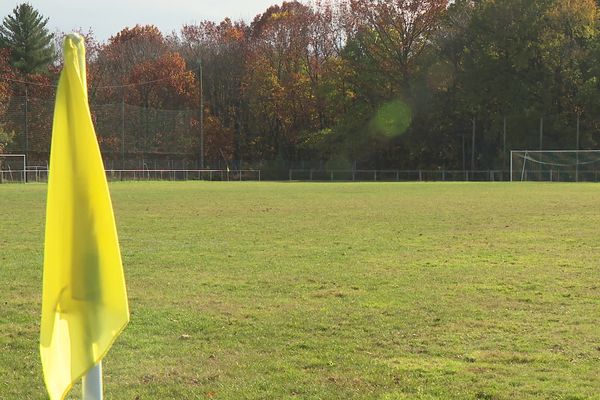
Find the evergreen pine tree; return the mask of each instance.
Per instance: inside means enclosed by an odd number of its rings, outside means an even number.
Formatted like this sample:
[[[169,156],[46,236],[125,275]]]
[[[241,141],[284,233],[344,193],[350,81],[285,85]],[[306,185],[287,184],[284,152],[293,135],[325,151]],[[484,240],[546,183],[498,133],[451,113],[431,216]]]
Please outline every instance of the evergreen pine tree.
[[[5,17],[0,28],[0,47],[9,48],[11,52],[10,59],[12,66],[27,74],[43,71],[49,63],[53,61],[55,53],[52,42],[53,36],[46,27],[49,18],[45,18],[29,4],[23,3],[14,8],[12,14]]]

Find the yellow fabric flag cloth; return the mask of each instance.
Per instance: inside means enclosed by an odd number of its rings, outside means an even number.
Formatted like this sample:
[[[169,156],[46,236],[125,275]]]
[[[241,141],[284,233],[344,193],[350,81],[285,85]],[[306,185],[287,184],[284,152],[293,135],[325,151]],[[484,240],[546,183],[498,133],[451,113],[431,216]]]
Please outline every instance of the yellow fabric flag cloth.
[[[54,115],[47,200],[40,349],[44,378],[51,400],[63,399],[73,384],[102,359],[129,320],[129,314],[125,284],[115,222],[103,164],[88,105],[85,66],[85,50],[82,37],[74,34],[66,37],[64,44],[64,65],[58,85]]]

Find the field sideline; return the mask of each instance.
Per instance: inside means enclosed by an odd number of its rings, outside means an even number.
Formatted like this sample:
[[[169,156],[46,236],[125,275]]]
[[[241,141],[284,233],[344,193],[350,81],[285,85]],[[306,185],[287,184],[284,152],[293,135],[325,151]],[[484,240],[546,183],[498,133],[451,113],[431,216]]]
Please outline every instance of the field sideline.
[[[477,399],[600,399],[600,184],[471,183],[373,183],[119,182],[110,184],[118,226],[132,314],[131,322],[104,360],[105,399]],[[46,185],[39,184],[0,185],[0,400],[45,399],[38,345]],[[80,389],[75,387],[69,399],[80,399]]]

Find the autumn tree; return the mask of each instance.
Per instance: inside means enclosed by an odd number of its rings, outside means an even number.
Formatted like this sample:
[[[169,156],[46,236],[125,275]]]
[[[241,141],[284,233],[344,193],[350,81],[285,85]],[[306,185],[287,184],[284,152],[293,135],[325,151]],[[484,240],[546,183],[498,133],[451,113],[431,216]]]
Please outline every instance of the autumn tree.
[[[222,152],[227,159],[234,159],[241,160],[245,139],[245,122],[246,108],[241,96],[242,82],[245,71],[244,56],[246,52],[247,26],[242,22],[232,22],[228,18],[217,24],[210,21],[206,21],[193,25],[186,25],[181,29],[181,34],[176,43],[176,47],[185,59],[189,69],[195,72],[198,80],[202,71],[204,115],[206,124],[204,128],[207,135],[235,135],[236,148],[232,145],[233,137],[228,138],[232,143],[223,147]],[[221,152],[215,153],[209,148],[218,141],[211,140],[207,144],[207,157],[214,159],[215,155],[219,156]]]
[[[7,147],[11,144],[14,139],[14,132],[9,132],[5,126],[5,116],[11,95],[9,81],[3,79],[9,79],[14,75],[11,70],[8,57],[8,51],[5,49],[0,49],[0,154],[5,153]],[[2,168],[2,159],[0,159],[0,171]]]
[[[12,90],[11,89],[11,83],[15,78],[15,74],[11,65],[10,66],[9,50],[0,48],[0,119],[4,115],[10,99]]]
[[[431,36],[438,28],[448,3],[448,0],[350,0],[350,6],[354,16],[354,23],[356,27],[356,40],[367,60],[371,62],[380,74],[384,75],[392,82],[405,91],[410,91],[411,78],[417,67],[417,60],[429,45]]]
[[[188,139],[172,131],[174,124],[169,123],[164,130],[163,120],[173,118],[166,112],[155,111],[163,116],[156,116],[152,124],[150,121],[152,110],[183,110],[197,107],[198,101],[198,90],[197,81],[193,72],[187,70],[184,59],[177,53],[166,53],[154,60],[149,60],[139,63],[132,68],[126,82],[128,86],[127,100],[129,104],[140,105],[143,109],[142,148],[146,151],[152,149],[156,151],[161,148],[181,149],[181,144]]]
[[[493,167],[496,160],[506,160],[507,156],[498,145],[502,140],[503,125],[507,116],[511,125],[507,138],[509,145],[527,148],[538,148],[540,144],[538,131],[543,123],[546,146],[557,148],[573,145],[574,140],[566,142],[565,131],[575,124],[577,110],[582,100],[581,96],[586,72],[590,64],[588,59],[596,30],[596,6],[592,0],[579,0],[571,2],[556,0],[540,1],[507,0],[477,2],[474,6],[472,17],[461,45],[464,51],[460,56],[459,84],[456,104],[462,104],[465,112],[464,119],[478,118],[479,144],[475,150],[485,167]]]
[[[14,140],[14,132],[8,130],[5,126],[5,121],[4,117],[10,96],[10,88],[8,82],[0,79],[0,154],[5,153],[7,148]],[[5,49],[0,49],[0,78],[6,78],[11,76],[10,70],[10,66],[8,62],[8,53]],[[0,171],[3,169],[3,160],[0,156]],[[2,183],[3,179],[2,173],[0,172],[0,183]]]
[[[308,27],[308,45],[305,51],[306,65],[306,70],[310,80],[312,93],[315,99],[315,109],[317,113],[319,130],[327,129],[335,123],[336,118],[335,114],[343,110],[337,109],[339,103],[334,97],[339,93],[344,91],[343,84],[339,84],[345,73],[341,58],[341,53],[344,41],[343,15],[340,8],[329,3],[317,2],[311,13],[307,15],[306,23]]]
[[[198,103],[198,90],[197,81],[193,72],[186,69],[185,60],[177,53],[165,53],[156,59],[152,59],[136,64],[129,73],[125,84],[129,86],[127,98],[129,103],[148,108],[176,109],[195,108]]]
[[[194,130],[194,113],[187,110],[197,110],[198,98],[198,90],[197,81],[193,72],[188,70],[185,62],[155,26],[138,26],[126,28],[110,38],[108,42],[97,49],[89,67],[92,72],[92,81],[89,88],[95,102],[106,105],[102,107],[92,107],[92,111],[99,117],[99,134],[103,148],[112,153],[172,153],[188,154],[194,152],[193,146],[196,141]],[[111,114],[102,110],[114,110]]]
[[[125,28],[110,38],[106,44],[95,49],[95,59],[90,66],[94,71],[90,90],[94,97],[103,102],[120,102],[126,94],[124,86],[133,68],[139,64],[157,59],[170,51],[164,37],[158,28],[152,25],[137,25],[132,28]]]
[[[263,157],[272,158],[279,154],[291,159],[297,158],[297,147],[303,132],[315,130],[319,124],[317,116],[315,99],[308,70],[307,50],[309,46],[309,25],[314,16],[313,10],[298,2],[285,2],[280,6],[273,6],[255,18],[251,26],[251,41],[248,52],[246,76],[244,82],[244,95],[248,102],[250,114],[249,129],[260,147]]]

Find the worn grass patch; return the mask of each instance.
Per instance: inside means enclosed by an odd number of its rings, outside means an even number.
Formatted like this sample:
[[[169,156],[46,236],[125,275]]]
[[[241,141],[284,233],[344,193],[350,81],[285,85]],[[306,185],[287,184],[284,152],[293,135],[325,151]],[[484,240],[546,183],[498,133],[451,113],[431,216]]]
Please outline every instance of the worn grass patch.
[[[397,184],[209,183],[187,182],[183,183],[112,183],[111,188],[119,231],[132,314],[131,322],[104,361],[106,399],[449,399],[600,399],[600,185],[587,184]],[[0,399],[45,399],[38,352],[44,214],[46,185],[0,185]],[[77,387],[69,398],[80,398]]]

